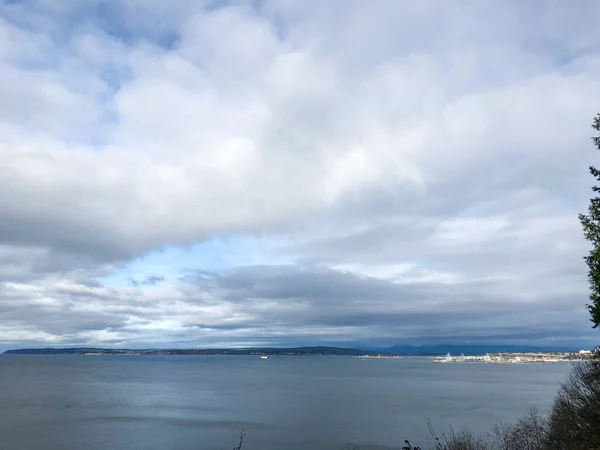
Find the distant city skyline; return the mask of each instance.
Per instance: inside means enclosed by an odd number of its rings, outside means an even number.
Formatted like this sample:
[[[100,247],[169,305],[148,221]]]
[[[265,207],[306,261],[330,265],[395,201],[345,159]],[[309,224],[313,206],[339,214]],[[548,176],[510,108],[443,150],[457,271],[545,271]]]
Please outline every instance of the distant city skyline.
[[[398,344],[504,344],[590,348],[600,341],[585,309],[589,295],[583,258],[589,250],[576,215],[586,210],[592,181],[586,170],[599,159],[591,141],[591,120],[600,109],[600,34],[597,30],[600,3],[591,0],[545,3],[452,1],[438,2],[276,0],[216,2],[133,0],[72,2],[35,0],[0,2],[0,187],[0,349],[40,346],[152,347],[335,346],[381,348]]]

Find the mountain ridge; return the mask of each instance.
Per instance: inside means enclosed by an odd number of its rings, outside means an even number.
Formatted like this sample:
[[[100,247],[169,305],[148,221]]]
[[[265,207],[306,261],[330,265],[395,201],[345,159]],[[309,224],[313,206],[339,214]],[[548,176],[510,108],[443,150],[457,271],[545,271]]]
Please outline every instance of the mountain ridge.
[[[60,354],[64,355],[83,354],[118,355],[260,355],[314,355],[365,356],[388,355],[423,356],[435,356],[449,354],[482,355],[488,353],[529,353],[540,352],[544,353],[563,352],[578,352],[579,348],[564,346],[545,346],[490,344],[439,344],[419,345],[400,344],[387,348],[371,349],[352,347],[324,346],[273,347],[227,348],[170,348],[160,349],[152,348],[138,349],[116,348],[86,347],[57,347],[23,348],[6,350],[2,354],[11,355],[25,355]]]
[[[379,351],[350,348],[319,346],[287,347],[283,348],[275,347],[231,348],[189,348],[153,349],[118,349],[91,347],[26,348],[7,350],[2,354],[9,355],[47,355],[51,354],[58,355],[83,355],[87,354],[106,355],[229,355],[233,356],[254,355],[317,355],[332,356],[336,355],[343,356],[375,356],[383,353]]]

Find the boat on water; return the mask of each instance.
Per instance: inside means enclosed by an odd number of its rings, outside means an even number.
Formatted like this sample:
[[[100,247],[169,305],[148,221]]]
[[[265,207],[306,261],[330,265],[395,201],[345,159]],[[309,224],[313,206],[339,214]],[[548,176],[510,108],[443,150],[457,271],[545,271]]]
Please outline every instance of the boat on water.
[[[264,355],[260,356],[260,359],[268,359],[268,357]]]

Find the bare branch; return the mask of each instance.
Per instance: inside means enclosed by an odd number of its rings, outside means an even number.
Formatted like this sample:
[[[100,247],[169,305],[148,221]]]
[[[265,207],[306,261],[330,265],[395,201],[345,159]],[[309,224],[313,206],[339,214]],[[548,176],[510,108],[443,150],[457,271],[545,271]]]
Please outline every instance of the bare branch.
[[[240,433],[240,439],[239,444],[238,446],[233,448],[233,450],[242,450],[243,440],[245,436],[244,430],[243,429]]]

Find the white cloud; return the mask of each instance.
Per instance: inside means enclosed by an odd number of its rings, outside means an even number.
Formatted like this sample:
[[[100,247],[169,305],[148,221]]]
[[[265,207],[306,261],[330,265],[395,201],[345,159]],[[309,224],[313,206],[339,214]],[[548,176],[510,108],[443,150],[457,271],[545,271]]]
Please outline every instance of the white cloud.
[[[7,5],[0,18],[0,97],[0,182],[5,191],[0,197],[0,278],[5,296],[18,299],[5,304],[6,324],[0,330],[3,343],[24,342],[23,329],[35,340],[140,342],[153,333],[170,342],[209,339],[201,330],[185,326],[198,319],[221,330],[214,335],[224,340],[278,335],[282,322],[297,336],[390,336],[403,331],[369,318],[369,310],[424,311],[442,285],[445,296],[434,301],[451,307],[457,296],[515,309],[510,299],[549,301],[572,312],[563,322],[585,328],[585,273],[579,259],[585,251],[575,214],[585,207],[588,162],[592,161],[589,124],[600,103],[600,35],[596,32],[597,2],[553,3],[542,9],[514,1],[482,7],[478,2],[377,2],[278,2],[263,1],[258,9],[243,1],[203,8],[196,2],[94,2],[78,7],[53,0]],[[395,281],[420,293],[397,298],[365,294],[354,306],[315,301],[332,287],[308,278],[319,287],[297,304],[288,297],[230,299],[230,292],[200,293],[170,275],[158,286],[106,288],[100,280],[122,264],[170,245],[189,245],[233,233],[250,238],[259,233],[268,250],[240,256],[240,261],[283,260],[297,264],[296,277],[317,267],[345,271],[366,283]],[[308,320],[291,328],[290,310],[306,312]],[[310,312],[323,306],[337,311],[327,320]],[[364,316],[347,326],[346,315]],[[69,331],[60,331],[59,322],[70,321]],[[39,322],[27,319],[32,313],[42,314]],[[423,323],[421,333],[435,333]],[[44,289],[37,298],[30,289]]]

